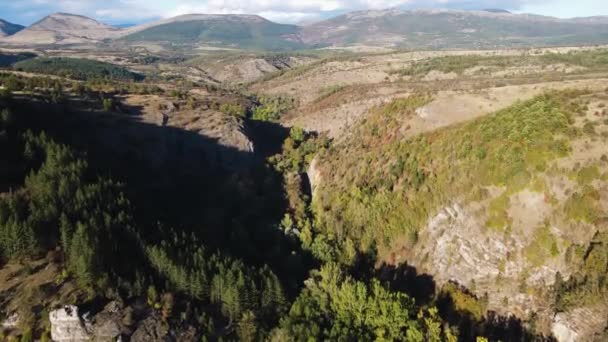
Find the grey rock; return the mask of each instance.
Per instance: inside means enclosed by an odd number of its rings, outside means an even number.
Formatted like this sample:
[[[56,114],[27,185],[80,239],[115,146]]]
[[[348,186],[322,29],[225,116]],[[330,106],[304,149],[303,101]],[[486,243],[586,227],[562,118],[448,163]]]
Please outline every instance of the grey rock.
[[[0,326],[5,329],[14,329],[17,325],[19,322],[19,317],[18,313],[13,313],[4,320]]]
[[[131,342],[160,342],[169,341],[168,329],[165,323],[157,316],[153,315],[145,319],[138,324],[137,328],[131,337]]]
[[[51,325],[51,337],[53,341],[60,342],[74,342],[89,341],[91,337],[80,317],[78,313],[78,307],[69,305],[67,305],[62,308],[51,312],[49,318]]]

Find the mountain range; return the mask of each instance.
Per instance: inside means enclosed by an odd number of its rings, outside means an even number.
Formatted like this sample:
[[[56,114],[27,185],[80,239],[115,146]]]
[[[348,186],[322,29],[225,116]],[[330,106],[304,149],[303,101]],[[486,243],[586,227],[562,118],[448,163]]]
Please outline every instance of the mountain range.
[[[595,17],[564,19],[528,14],[515,14],[501,10],[470,11],[456,10],[412,10],[389,9],[353,12],[308,25],[300,26],[275,23],[256,15],[230,15],[190,14],[125,28],[114,27],[83,16],[63,13],[52,14],[24,29],[16,25],[0,22],[1,44],[22,46],[75,45],[107,43],[122,46],[140,43],[154,43],[167,46],[196,47],[205,46],[271,50],[356,46],[360,45],[410,49],[433,48],[500,48],[517,47],[603,44],[608,43],[608,17]]]

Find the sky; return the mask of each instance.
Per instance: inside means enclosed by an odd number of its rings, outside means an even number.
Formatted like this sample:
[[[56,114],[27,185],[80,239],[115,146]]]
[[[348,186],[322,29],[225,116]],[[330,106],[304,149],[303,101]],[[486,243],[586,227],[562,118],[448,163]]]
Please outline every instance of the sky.
[[[585,16],[608,15],[608,0],[100,0],[0,0],[0,18],[23,25],[28,25],[53,12],[64,12],[85,15],[110,24],[135,24],[157,19],[190,13],[238,13],[257,14],[271,20],[283,23],[298,23],[315,21],[355,10],[380,9],[399,7],[408,9],[425,8],[477,9],[498,8],[520,13],[532,13],[559,17],[563,18]]]

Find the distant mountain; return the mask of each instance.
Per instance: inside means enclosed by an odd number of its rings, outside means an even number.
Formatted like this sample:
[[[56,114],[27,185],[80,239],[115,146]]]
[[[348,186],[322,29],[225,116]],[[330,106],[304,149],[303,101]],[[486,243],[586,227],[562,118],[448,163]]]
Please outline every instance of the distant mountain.
[[[571,19],[571,21],[579,23],[601,24],[608,24],[608,16],[593,16],[591,17],[583,17],[575,18]]]
[[[484,11],[492,13],[504,13],[511,14],[511,12],[507,10],[501,9],[490,8],[482,10]]]
[[[130,28],[136,26],[136,24],[124,23],[126,24],[117,24],[113,25],[114,27],[123,29]]]
[[[0,19],[0,37],[4,37],[12,35],[24,29],[25,27],[21,25],[11,23],[4,20]]]
[[[479,11],[449,10],[441,9],[409,11],[398,9],[353,12],[310,25],[300,26],[275,23],[255,15],[225,15],[197,14],[185,15],[131,27],[114,27],[83,16],[61,13],[54,14],[12,35],[0,38],[0,44],[23,46],[58,45],[87,45],[94,46],[100,43],[110,43],[116,48],[126,48],[138,43],[146,44],[151,43],[171,49],[177,48],[194,49],[201,47],[219,47],[241,49],[272,50],[289,50],[322,47],[343,47],[363,45],[396,48],[421,49],[468,49],[517,48],[524,47],[608,44],[608,17],[601,16],[584,18],[564,19],[528,14],[514,14],[504,10],[494,9]]]
[[[608,21],[597,19],[593,20],[575,19],[567,20],[528,14],[513,14],[503,11],[422,10],[409,11],[397,9],[354,12],[304,27],[302,31],[302,38],[305,43],[321,46],[325,45],[342,46],[363,44],[367,45],[409,48],[496,48],[555,45],[574,45],[608,43]]]
[[[192,14],[159,21],[130,28],[124,31],[122,39],[127,41],[156,42],[184,45],[205,45],[241,48],[266,49],[276,50],[303,47],[299,35],[299,26],[274,23],[256,15],[222,15]]]
[[[2,42],[10,44],[21,45],[81,44],[86,43],[95,43],[118,36],[120,29],[104,24],[92,19],[83,16],[63,13],[56,13],[46,17],[27,28],[17,33],[2,40]]]

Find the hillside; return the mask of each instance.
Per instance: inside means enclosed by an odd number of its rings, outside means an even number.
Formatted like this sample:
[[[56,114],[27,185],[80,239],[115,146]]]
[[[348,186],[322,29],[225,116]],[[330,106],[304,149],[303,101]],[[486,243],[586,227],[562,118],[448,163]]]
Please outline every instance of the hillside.
[[[162,342],[242,341],[246,342],[371,341],[439,342],[608,341],[608,45],[542,46],[606,38],[605,17],[561,19],[491,9],[483,11],[428,10],[355,12],[307,26],[280,25],[252,15],[186,15],[119,29],[79,16],[55,14],[37,23],[26,37],[59,42],[0,46],[0,341],[107,341]]]
[[[18,62],[13,65],[14,69],[25,72],[60,76],[80,80],[104,79],[115,80],[142,80],[142,76],[134,73],[125,68],[107,63],[92,60],[69,58],[36,58]]]
[[[390,10],[354,12],[304,27],[302,33],[303,42],[310,44],[338,46],[359,45],[385,46],[407,48],[496,48],[553,45],[572,45],[607,43],[608,24],[602,20],[562,20],[555,18],[524,14],[514,14],[501,12],[445,10],[423,10],[407,11],[394,9]]]
[[[11,23],[4,20],[0,19],[0,38],[12,35],[24,29],[25,27],[21,25]]]
[[[2,40],[2,43],[13,45],[63,45],[78,44],[97,43],[115,36],[120,30],[116,28],[83,16],[63,13],[56,13],[48,16],[15,34]]]
[[[180,45],[203,46],[218,46],[240,48],[273,50],[292,49],[304,46],[299,42],[298,26],[273,23],[259,16],[245,15],[188,15],[128,29],[122,39],[131,42],[148,42],[167,43]]]

